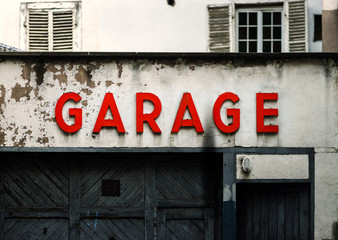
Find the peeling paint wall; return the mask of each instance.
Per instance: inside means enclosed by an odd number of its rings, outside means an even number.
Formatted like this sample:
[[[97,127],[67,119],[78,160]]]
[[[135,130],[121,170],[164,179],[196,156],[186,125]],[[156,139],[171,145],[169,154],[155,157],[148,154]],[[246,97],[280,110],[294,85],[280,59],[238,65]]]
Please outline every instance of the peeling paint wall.
[[[209,147],[328,147],[337,148],[337,94],[336,90],[337,78],[337,65],[332,59],[277,60],[273,61],[247,62],[243,59],[216,61],[178,59],[172,60],[165,59],[153,60],[146,59],[130,60],[113,59],[105,60],[92,59],[88,61],[58,61],[51,59],[43,62],[25,61],[1,61],[0,66],[0,80],[1,146],[40,147]],[[218,96],[225,92],[232,92],[238,95],[241,100],[233,106],[241,110],[241,127],[235,134],[225,134],[215,126],[212,114],[213,105]],[[146,123],[144,134],[136,134],[136,92],[149,92],[157,95],[162,103],[162,112],[156,121],[161,129],[163,134],[154,134]],[[70,106],[83,109],[83,126],[77,133],[67,134],[58,127],[55,121],[55,103],[64,92],[77,92],[83,99],[77,104],[68,101],[64,109],[64,118]],[[178,134],[170,133],[182,96],[186,91],[191,93],[203,126],[205,133],[198,135],[194,129],[182,128]],[[279,134],[256,134],[256,96],[257,92],[276,92],[280,95],[277,102],[265,103],[265,107],[279,108],[278,118],[267,119],[266,124],[279,124]],[[104,97],[107,92],[113,92],[126,132],[122,135],[117,133],[116,129],[105,128],[98,134],[93,134],[93,128]],[[145,102],[145,112],[151,112],[153,108],[152,104]],[[225,107],[222,107],[222,116],[225,116]],[[223,119],[226,123],[230,123],[232,119]],[[234,104],[226,103],[227,107]],[[73,123],[69,118],[68,123]]]

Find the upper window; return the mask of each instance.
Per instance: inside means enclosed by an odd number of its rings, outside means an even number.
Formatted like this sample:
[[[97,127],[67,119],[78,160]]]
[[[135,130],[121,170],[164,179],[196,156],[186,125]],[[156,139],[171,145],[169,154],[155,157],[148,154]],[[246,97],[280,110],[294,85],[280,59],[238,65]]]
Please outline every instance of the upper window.
[[[27,51],[68,51],[79,50],[78,18],[78,2],[61,2],[59,3],[23,3],[23,6],[25,14],[24,19],[25,43]]]
[[[306,0],[278,1],[271,1],[271,5],[253,4],[251,0],[241,0],[239,4],[232,3],[221,5],[218,4],[208,5],[209,49],[212,52],[264,52],[268,53],[279,52],[308,52],[307,12]],[[320,26],[320,20],[317,16],[317,26]],[[318,33],[315,39],[321,38]],[[235,19],[233,17],[235,11]],[[234,3],[234,0],[229,1]]]
[[[278,10],[270,11],[272,10],[239,10],[237,13],[237,48],[238,52],[282,52],[283,33],[282,28],[282,11]]]
[[[322,15],[314,15],[314,37],[313,41],[321,41],[322,39]]]

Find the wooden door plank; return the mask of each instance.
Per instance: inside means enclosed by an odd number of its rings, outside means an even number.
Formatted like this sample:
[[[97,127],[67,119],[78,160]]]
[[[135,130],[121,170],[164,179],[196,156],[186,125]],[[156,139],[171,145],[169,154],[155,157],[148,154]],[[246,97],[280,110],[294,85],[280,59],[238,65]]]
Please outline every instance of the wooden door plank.
[[[207,208],[209,209],[205,209],[205,214],[204,231],[205,231],[204,238],[206,240],[214,239],[214,221],[215,223],[214,216],[214,209]]]
[[[309,198],[310,200],[309,193],[303,189],[299,194],[300,209],[299,212],[299,231],[300,237],[299,239],[303,240],[312,238],[309,236],[311,236],[309,232],[310,224],[310,220],[309,222],[310,216],[310,203]]]
[[[157,239],[166,239],[166,210],[158,210],[157,213]]]
[[[269,235],[269,239],[276,239],[277,237],[277,196],[276,198],[277,194],[273,192],[269,194],[269,215],[269,221],[268,225],[269,231],[268,229]]]
[[[155,160],[153,159],[147,159],[145,162],[144,184],[145,195],[144,210],[145,222],[144,220],[145,228],[145,232],[144,232],[146,240],[150,240],[154,239],[154,219],[155,197]]]
[[[150,240],[154,239],[154,219],[155,197],[155,163],[154,159],[147,159],[145,162],[145,238],[146,240]]]
[[[0,163],[0,239],[5,239],[4,229],[5,219],[4,215],[5,215],[4,207],[5,203],[5,193],[4,184],[5,178],[4,161],[3,159]]]
[[[74,159],[70,161],[70,165],[69,163],[70,168],[69,175],[70,175],[69,180],[69,239],[75,240],[79,240],[80,238],[80,184],[80,169],[79,162]]]
[[[277,196],[277,234],[277,240],[284,240],[285,238],[285,197],[283,193],[278,193]]]

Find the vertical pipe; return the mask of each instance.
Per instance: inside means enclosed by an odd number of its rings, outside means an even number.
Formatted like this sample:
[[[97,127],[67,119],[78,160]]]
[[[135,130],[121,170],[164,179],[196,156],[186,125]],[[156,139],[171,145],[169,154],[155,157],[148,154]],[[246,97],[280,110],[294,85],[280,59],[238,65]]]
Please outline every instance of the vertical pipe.
[[[236,195],[235,174],[236,167],[235,162],[235,153],[223,153],[223,240],[236,240]]]

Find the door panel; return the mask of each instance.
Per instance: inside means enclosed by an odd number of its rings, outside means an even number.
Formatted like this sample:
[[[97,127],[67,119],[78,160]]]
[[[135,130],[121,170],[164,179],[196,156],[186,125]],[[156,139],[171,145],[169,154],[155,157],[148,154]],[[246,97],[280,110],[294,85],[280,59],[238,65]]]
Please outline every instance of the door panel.
[[[286,184],[261,184],[250,183],[246,184],[237,184],[237,239],[245,240],[258,239],[289,239],[309,239],[310,227],[310,194],[309,184],[298,184],[294,183]]]
[[[97,219],[83,219],[81,222],[81,239],[86,240],[98,239],[117,240],[131,239],[134,240],[144,239],[144,220],[142,219],[123,218],[117,219]]]
[[[5,225],[5,240],[32,239],[49,239],[53,240],[60,239],[68,239],[68,220],[64,219],[50,219],[28,218],[12,218],[6,220]]]
[[[177,208],[175,209],[159,209],[157,213],[157,235],[158,239],[184,239],[188,240],[193,239],[215,239],[215,218],[214,216],[215,212],[215,208],[185,208],[183,209]]]
[[[3,220],[0,227],[6,239],[68,239],[70,234],[73,239],[156,239],[194,239],[215,239],[215,229],[221,224],[214,224],[221,220],[220,216],[221,197],[220,193],[221,179],[220,167],[222,155],[206,153],[192,154],[185,153],[181,154],[171,153],[159,154],[139,153],[135,154],[121,153],[10,153],[2,155],[1,169],[0,196]],[[108,188],[107,192],[114,191],[112,196],[102,190],[106,181],[119,184],[117,190]]]
[[[217,210],[217,201],[221,201],[217,197],[217,190],[220,184],[218,176],[220,175],[217,166],[217,154],[214,161],[209,161],[201,155],[193,155],[194,157],[182,154],[180,155],[174,155],[167,159],[162,159],[156,162],[156,196],[157,218],[157,235],[158,239],[215,239],[215,217]]]

